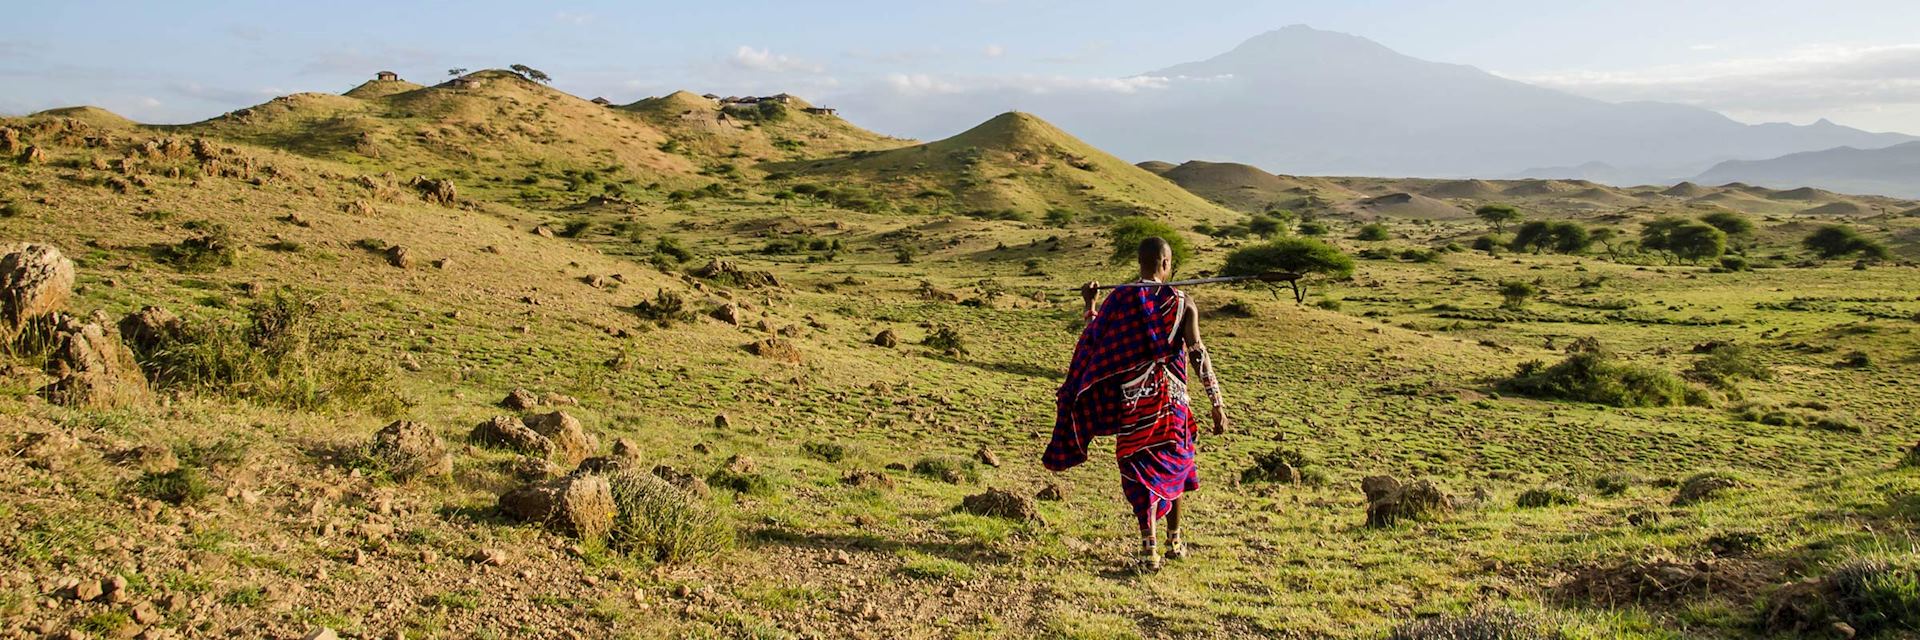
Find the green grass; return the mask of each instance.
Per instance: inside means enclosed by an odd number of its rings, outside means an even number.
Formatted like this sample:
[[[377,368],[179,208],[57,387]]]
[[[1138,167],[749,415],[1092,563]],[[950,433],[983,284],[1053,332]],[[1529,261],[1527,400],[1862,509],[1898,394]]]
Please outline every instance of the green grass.
[[[901,562],[900,573],[911,578],[926,580],[970,580],[976,575],[975,570],[966,563],[918,552],[909,551],[900,553]]]

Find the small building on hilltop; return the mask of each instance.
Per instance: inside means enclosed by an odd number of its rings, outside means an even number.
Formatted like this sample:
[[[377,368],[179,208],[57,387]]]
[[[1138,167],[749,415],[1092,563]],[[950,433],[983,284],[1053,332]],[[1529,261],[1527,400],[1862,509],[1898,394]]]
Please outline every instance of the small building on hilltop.
[[[834,115],[837,113],[835,108],[817,107],[808,107],[803,110],[807,113],[821,115]]]
[[[376,80],[381,81],[399,81],[400,79],[396,72],[390,71],[379,71],[376,75]]]

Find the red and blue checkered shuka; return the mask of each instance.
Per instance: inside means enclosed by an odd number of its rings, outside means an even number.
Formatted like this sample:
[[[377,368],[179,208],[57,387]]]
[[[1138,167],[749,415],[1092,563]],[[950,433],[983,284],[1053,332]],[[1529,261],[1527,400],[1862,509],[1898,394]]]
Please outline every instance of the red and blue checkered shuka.
[[[1186,306],[1185,295],[1171,286],[1115,289],[1080,335],[1065,382],[1056,395],[1056,423],[1042,462],[1048,470],[1063,471],[1087,460],[1089,443],[1096,436],[1115,436],[1115,455],[1120,467],[1123,492],[1142,522],[1164,516],[1175,499],[1198,486],[1194,457],[1194,433],[1190,405],[1186,390],[1186,346],[1177,334]]]

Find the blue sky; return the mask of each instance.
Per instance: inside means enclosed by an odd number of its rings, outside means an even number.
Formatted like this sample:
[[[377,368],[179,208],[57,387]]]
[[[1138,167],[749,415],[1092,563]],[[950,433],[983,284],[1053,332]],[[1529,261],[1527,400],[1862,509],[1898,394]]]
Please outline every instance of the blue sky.
[[[294,91],[344,91],[383,68],[418,81],[436,82],[450,67],[483,68],[525,63],[549,72],[562,90],[624,102],[681,88],[726,94],[788,91],[842,107],[858,123],[857,105],[895,92],[940,89],[963,99],[969,88],[1017,85],[1037,90],[1125,90],[1119,78],[1224,52],[1250,36],[1295,23],[1364,36],[1413,57],[1475,66],[1514,78],[1610,100],[1653,99],[1704,105],[1745,121],[1810,121],[1822,117],[1863,128],[1920,133],[1920,4],[1911,0],[1748,1],[1694,0],[1543,1],[1491,0],[1208,1],[1058,0],[619,2],[196,2],[66,0],[13,5],[0,50],[0,112],[21,113],[56,106],[93,103],[145,122],[191,122]],[[901,135],[938,135],[969,123],[895,123]],[[981,100],[1005,100],[1005,92],[982,92]]]

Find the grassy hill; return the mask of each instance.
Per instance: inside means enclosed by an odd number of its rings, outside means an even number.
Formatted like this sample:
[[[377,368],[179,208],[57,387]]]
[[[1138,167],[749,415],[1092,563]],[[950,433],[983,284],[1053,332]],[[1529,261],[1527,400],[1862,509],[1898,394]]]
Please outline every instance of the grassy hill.
[[[1354,278],[1308,283],[1308,305],[1256,288],[1192,287],[1234,424],[1199,441],[1202,487],[1183,504],[1193,555],[1149,576],[1123,570],[1138,542],[1103,442],[1087,465],[1055,475],[1038,466],[1081,311],[1073,283],[1132,277],[1110,261],[1098,213],[1151,212],[1181,225],[1246,219],[1019,113],[945,141],[796,161],[783,156],[843,144],[893,145],[819,119],[692,134],[655,119],[692,105],[685,94],[612,109],[487,71],[482,82],[348,96],[302,94],[183,129],[130,126],[76,111],[0,121],[16,153],[0,160],[0,236],[55,245],[77,263],[70,312],[117,320],[152,305],[186,318],[185,343],[137,356],[153,376],[145,400],[112,407],[57,405],[37,392],[71,367],[31,340],[0,352],[0,636],[303,636],[322,626],[360,637],[658,637],[1371,638],[1488,608],[1583,638],[1731,638],[1829,632],[1832,620],[1769,616],[1861,574],[1893,584],[1866,613],[1907,612],[1920,491],[1920,402],[1906,383],[1920,373],[1920,272],[1910,264],[1813,259],[1798,238],[1840,221],[1913,257],[1920,234],[1914,215],[1801,214],[1827,196],[1702,186],[1679,193],[1524,183],[1341,177],[1299,180],[1350,194],[1310,209],[1334,246],[1359,258]],[[1594,249],[1574,255],[1448,249],[1489,231],[1466,212],[1486,199],[1517,202],[1531,219],[1569,219],[1632,233],[1653,215],[1705,213],[1687,200],[1725,193],[1792,208],[1760,223],[1750,271]],[[626,535],[714,541],[686,558],[510,515],[501,494],[579,471],[579,477],[672,478],[688,487],[612,504]],[[477,424],[555,412],[577,418],[594,462],[512,450],[470,436]],[[1674,401],[1620,406],[1515,392],[1518,372],[1594,371],[1597,387],[1650,380]],[[1431,480],[1450,510],[1384,527],[1368,527],[1368,477]],[[398,419],[413,422],[444,448],[451,470],[419,477],[374,452],[375,433]],[[969,512],[962,503],[993,488],[1025,498],[1050,487],[1031,520]],[[1084,215],[1045,226],[924,213],[1058,208]],[[754,167],[754,136],[793,138],[810,126],[828,137]],[[787,196],[798,183],[864,189],[879,207]],[[1244,239],[1196,237],[1195,271],[1214,269]],[[626,181],[673,177],[718,186],[696,197]],[[1389,240],[1353,240],[1360,220],[1384,224]],[[1706,470],[1717,491],[1680,500]],[[453,179],[452,199],[412,174]],[[1511,281],[1532,289],[1517,302],[1501,294]],[[1576,360],[1592,339],[1606,358]],[[502,405],[519,388],[536,406]],[[1871,635],[1874,618],[1841,612]],[[354,150],[365,132],[378,156]]]
[[[911,201],[926,211],[969,212],[985,216],[1037,219],[1052,209],[1109,215],[1147,215],[1189,221],[1225,220],[1236,216],[1168,181],[1092,147],[1033,115],[1011,111],[947,139],[904,148],[852,154],[836,158],[768,164],[766,170],[792,180],[858,184],[899,200]]]

